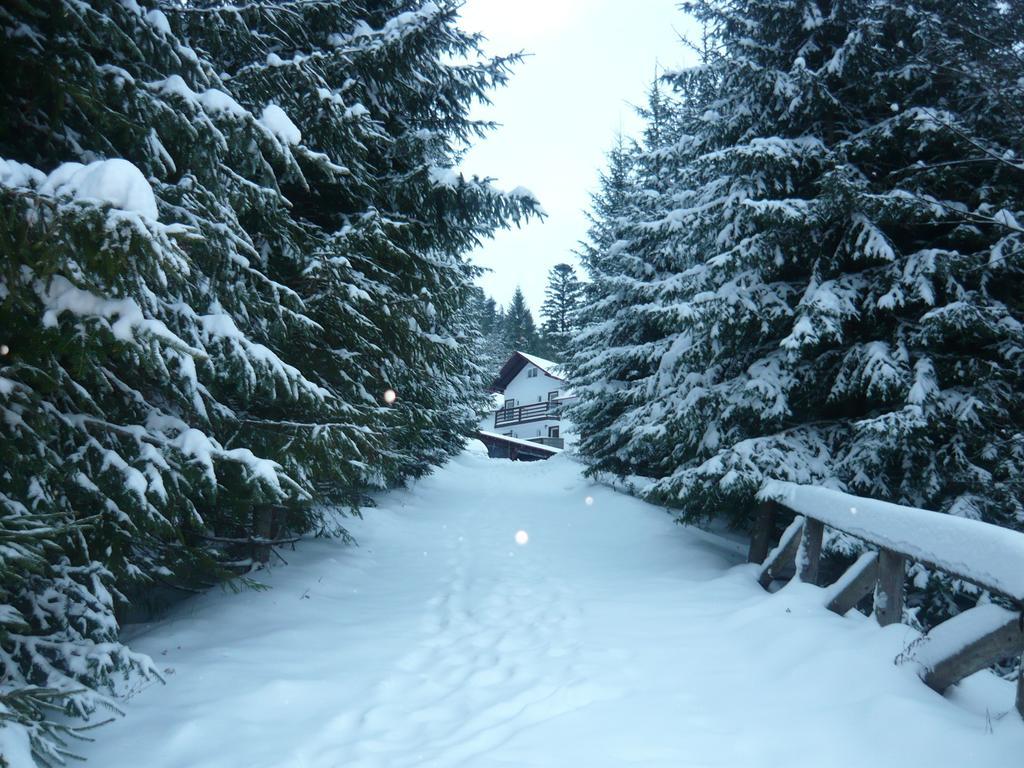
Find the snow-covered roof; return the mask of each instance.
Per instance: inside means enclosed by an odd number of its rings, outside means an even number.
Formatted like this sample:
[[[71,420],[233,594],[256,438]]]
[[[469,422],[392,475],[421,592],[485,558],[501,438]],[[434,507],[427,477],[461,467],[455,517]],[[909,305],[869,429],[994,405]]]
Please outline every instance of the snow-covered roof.
[[[488,438],[530,447],[539,449],[544,452],[548,452],[554,454],[561,453],[563,449],[535,442],[488,431],[480,430],[479,434]]]
[[[523,352],[518,352],[515,354],[520,354],[530,362],[542,370],[555,378],[564,379],[564,373],[561,364],[551,361]]]
[[[527,364],[531,364],[542,370],[545,374],[560,381],[565,381],[564,369],[561,364],[516,350],[510,357],[503,366],[496,380],[492,385],[492,389],[499,392],[503,391]]]

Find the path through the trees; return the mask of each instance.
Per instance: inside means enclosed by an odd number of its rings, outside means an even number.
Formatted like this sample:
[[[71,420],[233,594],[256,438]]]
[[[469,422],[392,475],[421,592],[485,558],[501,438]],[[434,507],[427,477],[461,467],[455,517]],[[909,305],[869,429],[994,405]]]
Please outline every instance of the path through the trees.
[[[987,672],[969,678],[945,700],[919,682],[914,664],[893,664],[917,634],[901,624],[883,629],[856,614],[838,618],[821,607],[821,590],[797,583],[771,596],[760,590],[738,544],[676,524],[663,511],[582,479],[579,466],[564,457],[530,465],[491,460],[472,450],[407,491],[391,493],[352,526],[359,548],[323,540],[306,542],[287,556],[291,563],[261,575],[271,591],[210,594],[181,606],[171,616],[141,632],[132,642],[166,669],[167,686],[152,685],[127,703],[127,717],[101,730],[84,752],[91,764],[108,768],[369,768],[686,767],[851,766],[1006,767],[1024,756],[1024,725],[1012,710],[1013,686]]]

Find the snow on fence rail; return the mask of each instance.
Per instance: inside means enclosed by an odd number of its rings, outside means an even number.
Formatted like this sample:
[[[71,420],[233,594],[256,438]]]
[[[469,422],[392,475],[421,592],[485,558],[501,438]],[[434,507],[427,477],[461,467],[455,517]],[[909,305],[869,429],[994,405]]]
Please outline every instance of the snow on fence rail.
[[[825,524],[882,548],[900,552],[911,559],[962,578],[986,589],[1000,593],[1024,604],[1024,535],[1008,529],[982,522],[855,496],[826,488],[774,481],[766,484],[759,495],[762,500],[773,500],[801,515],[809,516]]]
[[[826,526],[853,536],[879,548],[864,554],[827,591],[826,606],[842,616],[873,592],[874,615],[882,626],[901,621],[903,611],[907,561],[917,561],[1010,599],[1016,610],[981,604],[937,625],[925,636],[913,654],[925,683],[940,693],[967,676],[1014,655],[1024,654],[1024,534],[986,523],[859,497],[820,487],[773,481],[766,483],[759,495],[748,561],[761,564],[758,580],[766,590],[773,581],[791,576],[817,585],[822,542]],[[776,518],[787,511],[795,515],[776,547],[768,551]],[[1024,718],[1024,658],[1015,705]]]

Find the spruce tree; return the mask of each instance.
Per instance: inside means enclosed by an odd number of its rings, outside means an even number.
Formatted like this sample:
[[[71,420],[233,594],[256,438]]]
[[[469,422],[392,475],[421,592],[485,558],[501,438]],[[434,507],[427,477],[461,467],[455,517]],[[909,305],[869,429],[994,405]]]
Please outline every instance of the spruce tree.
[[[485,338],[485,344],[492,362],[491,373],[491,379],[496,378],[501,368],[515,350],[510,345],[506,337],[507,317],[504,307],[499,305],[496,309],[494,323],[489,333]]]
[[[544,343],[553,360],[565,361],[569,341],[577,325],[575,316],[582,291],[581,285],[574,268],[566,263],[560,263],[551,268],[548,275],[548,282],[545,292],[545,299],[540,312],[544,322],[542,326]]]
[[[487,297],[481,290],[478,291],[476,300],[478,305],[479,321],[479,327],[482,334],[489,335],[495,331],[498,321],[498,307],[496,302],[493,298]]]
[[[274,535],[315,530],[327,523],[312,502],[341,498],[355,504],[367,489],[401,482],[445,459],[474,427],[485,381],[472,355],[474,330],[466,310],[475,271],[463,257],[481,236],[536,209],[531,197],[503,194],[451,170],[465,145],[489,127],[467,118],[471,103],[505,80],[511,60],[478,57],[478,38],[459,32],[453,3],[276,3],[166,5],[164,13],[110,0],[52,3],[0,9],[0,57],[11,85],[0,98],[0,245],[6,266],[0,298],[0,406],[3,410],[0,506],[5,611],[0,629],[0,718],[28,727],[38,759],[61,762],[74,727],[49,718],[50,707],[81,718],[154,671],[148,660],[117,644],[118,616],[130,596],[157,582],[192,589],[248,568]],[[393,406],[382,397],[389,388],[399,395]]]
[[[570,346],[569,373],[579,400],[572,407],[572,416],[580,428],[579,452],[586,457],[592,472],[607,471],[623,474],[638,473],[638,465],[620,452],[631,436],[620,423],[635,394],[629,385],[649,375],[653,363],[644,346],[652,336],[648,313],[658,305],[644,292],[653,272],[645,252],[658,242],[664,229],[654,226],[642,231],[639,223],[651,220],[654,208],[673,188],[675,162],[669,144],[671,105],[656,82],[651,89],[647,106],[641,113],[647,124],[641,143],[627,145],[620,136],[608,156],[608,170],[601,175],[599,190],[592,195],[591,226],[579,254],[590,279],[585,288],[585,297],[578,318],[580,326]]]
[[[477,358],[485,374],[484,383],[489,386],[497,375],[509,355],[505,347],[503,336],[504,313],[493,298],[486,296],[482,289],[476,288],[474,292],[473,309],[473,319],[479,330],[480,337]]]
[[[271,4],[175,14],[187,38],[232,76],[230,80],[247,108],[283,114],[303,143],[295,149],[304,175],[286,179],[281,190],[292,203],[292,216],[310,242],[306,247],[285,249],[272,265],[276,277],[306,299],[312,321],[329,332],[329,343],[302,356],[317,363],[317,379],[355,414],[368,411],[376,439],[371,461],[355,455],[356,476],[339,478],[334,467],[338,445],[326,445],[324,481],[394,483],[425,472],[459,448],[474,426],[487,376],[470,351],[475,339],[469,307],[475,270],[463,258],[481,236],[536,209],[532,198],[499,193],[481,179],[465,179],[452,169],[466,145],[489,126],[469,118],[471,103],[505,81],[514,58],[481,58],[478,38],[455,28],[457,5],[388,0],[355,7],[342,4]],[[339,441],[367,440],[360,419],[339,414]],[[387,407],[380,398],[389,389],[398,395],[395,404]]]
[[[268,228],[286,221],[285,205],[254,190],[271,162],[288,164],[264,130],[223,88],[217,73],[171,35],[165,15],[129,4],[99,1],[90,3],[50,3],[1,11],[3,62],[10,87],[4,90],[0,134],[3,273],[0,325],[9,333],[0,365],[3,443],[15,447],[0,479],[0,496],[8,516],[47,519],[50,529],[32,578],[3,584],[22,621],[0,638],[3,693],[14,702],[35,688],[70,716],[87,717],[107,695],[122,693],[136,673],[152,674],[151,664],[118,645],[115,614],[127,591],[158,580],[189,584],[223,570],[232,557],[221,558],[207,537],[247,535],[253,506],[309,496],[277,463],[254,452],[238,434],[237,403],[258,394],[299,404],[322,401],[322,390],[274,353],[270,345],[300,321],[299,302],[252,265],[256,251],[235,211],[252,210]],[[60,760],[66,728],[21,710],[15,717],[30,728],[39,759]]]
[[[505,315],[504,330],[505,343],[510,354],[515,351],[538,354],[541,344],[532,313],[527,304],[521,288],[517,286]]]
[[[626,469],[657,477],[651,499],[683,508],[686,519],[721,515],[741,526],[747,522],[755,492],[767,478],[834,485],[859,494],[1022,528],[1022,467],[1021,268],[1022,169],[1016,154],[1024,136],[1019,99],[1024,67],[1017,53],[1024,20],[1020,7],[996,2],[695,2],[686,5],[716,40],[703,66],[669,76],[677,89],[674,140],[669,155],[676,164],[674,187],[658,198],[655,216],[634,218],[620,250],[642,254],[650,272],[638,294],[653,333],[646,346],[657,364],[628,385],[627,406],[614,423],[616,460]],[[925,589],[923,618],[955,610],[955,591],[917,566],[913,578]]]
[[[632,204],[631,195],[635,191],[637,158],[641,150],[639,146],[631,144],[619,133],[614,145],[606,155],[607,168],[600,172],[598,190],[590,194],[591,206],[586,214],[589,225],[586,240],[580,244],[578,254],[585,271],[592,277],[603,273],[601,258],[607,255],[610,248],[621,237]],[[641,112],[648,122],[655,123],[651,116],[654,108],[661,99],[659,90],[655,86],[650,95],[652,103],[650,108]],[[648,131],[651,146],[661,146],[655,135]],[[589,291],[589,285],[583,289]]]

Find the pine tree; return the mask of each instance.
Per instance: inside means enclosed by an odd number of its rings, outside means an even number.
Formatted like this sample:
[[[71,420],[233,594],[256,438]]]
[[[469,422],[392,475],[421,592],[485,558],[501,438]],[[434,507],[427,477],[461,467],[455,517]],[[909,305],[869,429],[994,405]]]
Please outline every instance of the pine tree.
[[[511,354],[506,350],[503,337],[504,321],[504,313],[493,298],[486,296],[482,289],[476,288],[474,292],[473,309],[473,319],[480,332],[479,347],[476,357],[484,373],[484,381],[488,386],[496,377],[501,367]]]
[[[599,190],[590,194],[591,208],[586,214],[589,224],[586,241],[580,244],[579,256],[584,268],[592,277],[603,273],[601,258],[621,236],[632,203],[630,194],[634,191],[636,163],[640,148],[629,144],[620,133],[613,147],[607,154],[607,169],[599,174]],[[650,117],[656,112],[660,112],[661,92],[655,87],[650,93],[651,107],[641,113],[650,122],[656,122]],[[652,148],[661,145],[652,132],[648,132]]]
[[[498,307],[496,301],[492,298],[485,296],[482,290],[479,291],[477,301],[479,305],[479,325],[481,333],[485,335],[489,335],[495,331],[498,323]]]
[[[579,451],[587,458],[592,472],[638,473],[638,464],[627,460],[620,450],[631,434],[621,428],[621,418],[635,396],[629,384],[650,374],[652,363],[645,346],[652,336],[648,314],[658,303],[644,292],[653,274],[646,252],[660,239],[663,229],[655,226],[643,230],[639,223],[652,220],[654,207],[673,189],[675,163],[668,144],[672,129],[671,107],[656,82],[650,90],[648,107],[640,112],[648,123],[641,143],[627,146],[620,136],[608,157],[608,169],[601,177],[600,190],[592,196],[591,227],[579,255],[589,275],[583,306],[578,316],[580,327],[570,346],[569,372],[578,400],[571,415],[580,427]]]
[[[496,309],[494,324],[485,341],[492,363],[490,371],[492,380],[496,378],[501,368],[515,350],[509,344],[506,336],[507,316],[504,308],[499,305]]]
[[[532,353],[539,352],[541,344],[532,313],[527,304],[521,289],[517,286],[505,315],[504,330],[505,343],[510,355],[512,351]]]
[[[541,315],[543,319],[543,340],[548,352],[553,359],[561,361],[565,359],[570,338],[577,325],[575,316],[582,292],[581,285],[574,268],[566,263],[560,263],[550,269],[545,294],[545,300],[541,308]]]
[[[463,178],[452,169],[466,143],[488,127],[468,117],[471,102],[505,81],[514,59],[481,59],[477,38],[455,29],[457,5],[388,0],[355,7],[314,4],[253,7],[241,11],[242,23],[230,25],[239,13],[214,7],[210,13],[181,13],[185,34],[231,75],[232,83],[249,109],[280,112],[309,149],[300,158],[304,175],[281,187],[302,230],[314,243],[290,253],[317,253],[312,260],[279,259],[279,278],[306,299],[312,320],[331,331],[332,343],[302,357],[318,361],[318,379],[351,408],[369,410],[379,441],[372,462],[355,456],[357,466],[376,477],[354,477],[356,486],[367,481],[391,484],[424,472],[456,450],[473,428],[486,376],[470,351],[475,335],[468,312],[475,270],[463,258],[479,236],[535,210],[533,198],[498,193],[482,180]],[[393,407],[381,408],[381,394],[390,388],[399,396]],[[339,439],[359,440],[358,419]],[[338,448],[329,444],[324,466],[330,468]],[[345,161],[331,168],[320,152]]]
[[[832,484],[861,494],[1022,528],[1022,322],[1021,167],[1014,154],[1024,135],[1019,99],[1024,66],[1016,52],[1024,22],[1021,8],[995,2],[764,2],[694,2],[685,7],[708,27],[716,43],[702,67],[670,76],[677,89],[673,147],[659,156],[676,164],[673,188],[658,197],[657,216],[633,219],[621,250],[642,256],[651,271],[639,293],[653,334],[645,346],[657,365],[625,386],[627,406],[614,422],[616,460],[626,469],[659,477],[650,498],[682,508],[687,520],[719,514],[742,526],[765,478]],[[926,586],[924,619],[954,610],[954,591],[916,566],[914,582]]]
[[[286,205],[262,202],[251,181],[270,161],[287,164],[260,127],[222,88],[217,74],[169,34],[165,16],[125,4],[99,1],[2,11],[3,63],[12,87],[3,92],[0,197],[5,269],[0,316],[9,348],[0,363],[3,444],[18,446],[0,479],[0,495],[8,517],[41,516],[51,527],[33,578],[3,585],[23,621],[0,639],[3,693],[22,702],[25,690],[39,689],[69,715],[86,717],[103,701],[97,692],[119,694],[137,673],[152,674],[151,664],[118,645],[115,612],[126,590],[154,580],[192,581],[221,559],[204,537],[247,531],[251,506],[308,496],[278,463],[259,456],[243,443],[228,444],[227,422],[237,431],[234,404],[262,392],[296,403],[317,403],[322,391],[265,344],[299,323],[298,302],[250,264],[255,252],[236,211],[251,209],[268,228],[286,220]],[[60,759],[62,727],[21,713],[17,719],[32,728],[33,748],[41,759]]]
[[[273,535],[311,531],[326,524],[311,502],[340,498],[355,503],[369,487],[399,483],[446,459],[474,428],[485,381],[472,354],[474,331],[466,312],[475,271],[463,258],[479,237],[536,210],[532,197],[502,194],[450,170],[465,145],[489,127],[467,117],[472,102],[505,80],[511,60],[477,57],[478,38],[457,31],[453,3],[251,3],[241,7],[167,5],[164,13],[110,0],[70,3],[54,0],[39,8],[24,4],[0,11],[0,57],[12,85],[0,98],[0,247],[9,266],[0,279],[0,404],[1,409],[0,532],[6,609],[0,628],[0,718],[28,727],[39,760],[61,761],[71,729],[48,718],[51,707],[82,718],[153,670],[148,660],[118,645],[116,615],[130,595],[157,581],[193,589],[248,567]],[[387,388],[399,393],[395,406],[382,401]]]

